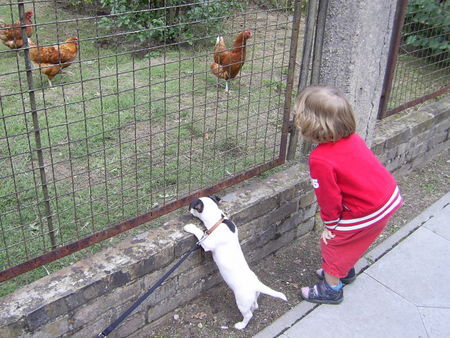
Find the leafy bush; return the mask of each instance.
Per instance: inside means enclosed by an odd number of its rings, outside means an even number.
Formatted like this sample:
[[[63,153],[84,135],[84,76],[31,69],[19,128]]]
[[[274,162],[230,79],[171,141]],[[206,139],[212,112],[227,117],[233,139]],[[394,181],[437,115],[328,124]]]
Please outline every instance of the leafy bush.
[[[101,0],[102,5],[106,8],[110,10],[111,14],[117,14],[119,15],[101,19],[103,26],[111,30],[118,29],[122,31],[131,31],[136,32],[130,35],[131,39],[143,42],[150,39],[154,39],[160,42],[170,42],[179,40],[181,36],[183,40],[188,40],[193,38],[215,33],[223,29],[222,25],[224,21],[224,17],[230,14],[233,9],[242,8],[240,2],[235,0],[230,1],[224,0],[203,0],[199,1],[185,0]]]
[[[408,4],[403,33],[406,36],[405,43],[417,50],[418,49],[424,50],[428,56],[440,56],[440,59],[445,59],[450,51],[450,47],[448,39],[450,31],[450,16],[448,15],[450,8],[450,2],[435,0],[410,0]]]

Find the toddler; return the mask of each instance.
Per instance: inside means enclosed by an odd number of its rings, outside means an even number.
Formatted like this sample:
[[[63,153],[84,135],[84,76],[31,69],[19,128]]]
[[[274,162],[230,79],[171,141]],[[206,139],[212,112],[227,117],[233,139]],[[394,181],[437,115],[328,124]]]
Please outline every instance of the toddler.
[[[396,183],[393,177],[367,146],[362,138],[355,133],[356,125],[355,119],[351,106],[342,93],[335,88],[326,86],[313,86],[306,88],[299,93],[295,107],[295,124],[305,139],[318,144],[309,157],[310,176],[320,210],[320,214],[325,227],[321,235],[320,246],[322,257],[322,268],[316,271],[320,281],[313,286],[301,288],[301,297],[309,302],[331,304],[339,304],[343,299],[343,284],[351,283],[355,278],[354,265],[382,231],[394,211],[401,206],[402,200]]]

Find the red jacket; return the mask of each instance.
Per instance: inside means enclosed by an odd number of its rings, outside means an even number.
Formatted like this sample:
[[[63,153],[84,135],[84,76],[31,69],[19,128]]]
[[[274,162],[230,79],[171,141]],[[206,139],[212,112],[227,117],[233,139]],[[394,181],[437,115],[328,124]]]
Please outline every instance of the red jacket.
[[[336,142],[329,142],[320,144],[312,152],[309,159],[311,178],[320,209],[321,217],[328,229],[348,231],[364,228],[378,221],[394,211],[403,203],[394,178],[367,146],[362,138],[358,134],[353,134],[348,137],[341,139]]]

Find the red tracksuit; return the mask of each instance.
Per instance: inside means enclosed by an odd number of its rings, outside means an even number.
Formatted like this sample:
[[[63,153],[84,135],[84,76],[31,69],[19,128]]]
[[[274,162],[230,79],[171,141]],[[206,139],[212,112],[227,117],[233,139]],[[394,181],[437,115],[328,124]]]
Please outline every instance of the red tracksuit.
[[[402,205],[402,199],[394,178],[367,146],[362,138],[358,134],[353,134],[337,141],[319,144],[311,153],[309,160],[311,178],[319,206],[321,217],[326,227],[334,233],[335,237],[329,241],[327,245],[321,240],[321,249],[323,262],[322,267],[327,273],[337,277],[345,277],[349,271],[383,230],[393,212]]]

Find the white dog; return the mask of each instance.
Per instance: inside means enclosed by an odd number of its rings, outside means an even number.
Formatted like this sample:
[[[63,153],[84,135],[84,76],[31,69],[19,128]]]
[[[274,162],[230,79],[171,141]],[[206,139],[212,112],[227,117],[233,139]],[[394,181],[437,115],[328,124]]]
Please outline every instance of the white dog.
[[[184,230],[195,235],[205,251],[211,251],[214,260],[217,265],[224,280],[234,293],[237,305],[243,316],[243,320],[235,324],[235,328],[241,330],[245,328],[253,315],[253,311],[258,308],[257,299],[260,293],[266,294],[280,299],[287,300],[286,296],[282,293],[276,291],[261,283],[255,274],[249,267],[244,256],[239,243],[237,228],[233,222],[226,218],[216,203],[221,199],[215,196],[211,196],[194,200],[189,207],[191,214],[200,219],[208,230],[205,233],[194,224],[188,224],[184,226]]]

